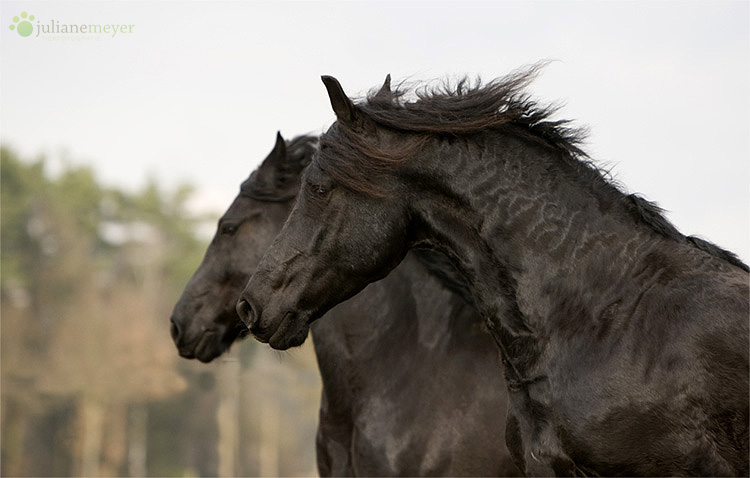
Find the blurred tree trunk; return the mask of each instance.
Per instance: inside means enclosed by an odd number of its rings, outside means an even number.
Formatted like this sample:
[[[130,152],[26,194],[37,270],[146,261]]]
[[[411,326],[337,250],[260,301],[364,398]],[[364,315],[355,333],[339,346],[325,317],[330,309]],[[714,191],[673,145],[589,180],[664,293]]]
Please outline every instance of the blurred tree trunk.
[[[84,393],[79,400],[78,406],[79,422],[79,434],[78,438],[79,444],[77,447],[79,455],[78,460],[77,469],[74,473],[75,476],[90,477],[94,477],[101,476],[100,469],[100,460],[102,448],[102,441],[104,425],[105,409],[100,400]]]
[[[106,410],[106,419],[104,425],[104,431],[100,472],[100,476],[121,476],[121,472],[124,471],[124,465],[127,448],[127,424],[128,418],[126,405],[120,403],[108,406]]]
[[[144,403],[136,403],[131,406],[129,416],[128,436],[129,440],[128,449],[128,475],[134,477],[142,477],[147,476],[147,456],[148,434],[147,426],[148,424],[148,409]]]
[[[275,396],[270,394],[264,393],[261,400],[260,414],[261,428],[261,443],[259,449],[259,476],[266,477],[270,477],[279,476],[279,453],[280,435],[279,431],[280,423],[280,408]]]
[[[23,470],[24,444],[26,436],[27,418],[26,407],[22,404],[18,404],[15,399],[6,400],[3,401],[2,414],[2,470],[1,476],[19,476],[25,474]]]
[[[233,477],[239,475],[238,464],[239,436],[239,426],[238,414],[240,367],[238,359],[229,355],[221,361],[219,373],[219,387],[220,401],[217,411],[217,417],[219,433],[218,454],[219,461],[218,472],[219,477]]]

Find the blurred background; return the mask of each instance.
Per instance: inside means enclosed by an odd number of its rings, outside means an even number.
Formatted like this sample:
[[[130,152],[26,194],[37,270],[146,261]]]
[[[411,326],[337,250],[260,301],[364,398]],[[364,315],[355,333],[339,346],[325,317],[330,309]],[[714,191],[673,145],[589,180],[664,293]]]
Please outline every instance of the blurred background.
[[[488,80],[542,59],[554,60],[529,91],[541,101],[565,104],[559,115],[591,129],[586,150],[630,192],[638,192],[668,210],[668,216],[685,234],[697,234],[750,260],[750,4],[745,1],[556,1],[374,2],[107,1],[1,1],[0,8],[1,307],[0,325],[1,475],[14,476],[315,476],[314,441],[320,386],[311,344],[280,354],[250,339],[237,344],[226,357],[205,365],[179,358],[169,335],[169,312],[201,259],[217,221],[237,193],[239,185],[272,148],[277,129],[286,137],[322,132],[334,119],[319,75],[335,75],[352,97],[379,86],[388,72],[397,81],[481,76]],[[132,25],[127,33],[65,34],[60,25]],[[29,36],[17,26],[33,17]]]

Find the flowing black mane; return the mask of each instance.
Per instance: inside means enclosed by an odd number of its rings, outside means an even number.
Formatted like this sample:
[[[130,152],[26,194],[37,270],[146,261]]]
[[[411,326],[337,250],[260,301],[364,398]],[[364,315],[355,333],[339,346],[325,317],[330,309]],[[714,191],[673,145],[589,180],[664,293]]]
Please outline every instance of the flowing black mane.
[[[356,105],[357,115],[382,127],[411,134],[410,142],[399,148],[383,149],[364,138],[356,128],[351,128],[339,122],[336,135],[325,134],[321,138],[320,147],[344,154],[321,154],[318,161],[332,173],[337,181],[351,189],[368,194],[375,194],[369,183],[369,178],[381,171],[390,169],[419,149],[432,137],[461,137],[489,129],[495,129],[512,125],[518,127],[517,131],[567,153],[567,155],[584,163],[590,164],[587,154],[579,147],[586,135],[585,129],[571,127],[569,120],[550,121],[551,117],[560,107],[552,105],[539,105],[524,90],[536,77],[546,63],[539,63],[484,84],[478,79],[463,78],[453,84],[449,81],[436,85],[399,85],[392,92],[390,88],[370,93],[365,100]],[[357,161],[337,161],[333,158],[348,158],[357,157]],[[417,97],[415,101],[406,101],[409,96]]]
[[[577,156],[587,156],[579,147],[587,132],[579,128],[571,128],[568,120],[549,121],[550,117],[558,110],[558,106],[537,104],[524,90],[536,77],[546,63],[537,64],[483,84],[479,78],[473,81],[466,77],[457,80],[454,85],[447,81],[437,85],[408,86],[403,83],[388,95],[381,91],[369,95],[365,103],[358,106],[367,117],[380,125],[397,130],[419,134],[459,136],[509,124],[519,125],[552,144]],[[417,101],[405,101],[411,92]]]
[[[554,105],[539,105],[525,90],[546,64],[538,63],[484,84],[478,78],[474,83],[465,77],[452,85],[448,81],[436,86],[422,85],[406,86],[402,84],[391,90],[389,78],[381,90],[371,92],[364,101],[356,104],[354,126],[339,121],[331,130],[320,137],[320,151],[315,160],[341,185],[364,194],[378,196],[371,180],[379,174],[392,169],[422,148],[430,138],[439,137],[459,138],[490,129],[513,128],[513,132],[557,150],[568,171],[601,192],[609,201],[622,203],[632,217],[663,236],[679,242],[685,242],[748,271],[748,267],[734,254],[695,236],[686,237],[671,224],[657,205],[635,194],[625,194],[607,172],[597,167],[580,146],[586,136],[586,129],[572,127],[569,120],[550,120],[551,116],[560,109]],[[367,139],[367,135],[362,133],[368,121],[397,132],[409,133],[409,139],[397,148],[383,148]],[[417,99],[408,101],[409,95]]]

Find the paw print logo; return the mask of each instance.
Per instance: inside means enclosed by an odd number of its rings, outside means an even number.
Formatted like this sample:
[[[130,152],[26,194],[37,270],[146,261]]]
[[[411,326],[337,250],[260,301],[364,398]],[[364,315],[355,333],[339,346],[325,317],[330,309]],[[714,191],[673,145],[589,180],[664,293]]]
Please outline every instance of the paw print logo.
[[[25,37],[29,36],[33,31],[33,26],[31,22],[36,18],[32,15],[27,14],[24,10],[19,16],[13,16],[13,23],[9,27],[10,30],[16,30],[20,36]]]

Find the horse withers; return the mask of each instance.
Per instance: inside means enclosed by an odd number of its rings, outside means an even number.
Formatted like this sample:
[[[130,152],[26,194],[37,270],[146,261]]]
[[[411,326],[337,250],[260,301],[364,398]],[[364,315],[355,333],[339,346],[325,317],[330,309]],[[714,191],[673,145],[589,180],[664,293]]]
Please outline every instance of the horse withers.
[[[491,338],[482,329],[482,321],[464,296],[465,291],[439,255],[410,254],[388,279],[372,285],[356,298],[331,310],[326,319],[311,326],[323,386],[317,440],[318,469],[321,476],[413,476],[444,475],[515,476],[520,475],[503,444],[507,395],[497,372],[502,366]],[[300,136],[287,143],[279,135],[275,147],[259,168],[241,185],[240,192],[221,220],[203,261],[175,306],[171,321],[172,334],[181,356],[208,362],[225,352],[236,338],[244,337],[246,329],[234,312],[236,300],[258,262],[284,222],[298,192],[301,171],[310,161],[318,138]]]
[[[354,104],[333,77],[323,77],[337,121],[321,138],[318,152],[303,176],[301,190],[290,216],[243,292],[237,307],[243,321],[257,338],[280,350],[304,342],[308,327],[332,307],[392,272],[415,247],[442,251],[463,275],[502,355],[510,400],[506,442],[518,466],[528,475],[748,475],[748,315],[748,268],[736,256],[703,240],[682,235],[654,205],[637,196],[624,194],[599,171],[580,148],[581,135],[566,122],[549,119],[554,110],[532,101],[524,90],[540,68],[536,66],[482,85],[469,82],[404,91]]]

